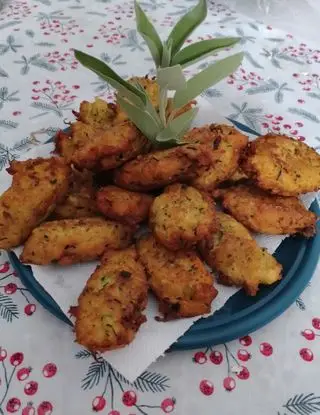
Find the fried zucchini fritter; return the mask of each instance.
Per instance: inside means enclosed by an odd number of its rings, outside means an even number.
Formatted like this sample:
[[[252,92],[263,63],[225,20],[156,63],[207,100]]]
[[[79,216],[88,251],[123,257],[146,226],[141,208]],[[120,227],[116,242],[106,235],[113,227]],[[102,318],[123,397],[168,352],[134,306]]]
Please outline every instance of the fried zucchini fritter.
[[[276,259],[265,250],[261,248],[251,236],[247,229],[232,217],[221,212],[217,212],[217,217],[220,230],[209,239],[200,243],[199,247],[203,257],[206,261],[218,274],[218,280],[223,284],[240,286],[244,288],[248,295],[254,296],[257,292],[260,284],[269,285],[279,280],[281,277],[282,266],[276,260]]]
[[[208,238],[210,233],[214,231],[216,226],[215,217],[214,203],[208,196],[203,194],[198,190],[190,186],[179,184],[173,184],[165,189],[164,193],[156,197],[152,204],[150,211],[149,224],[157,240],[169,249],[175,250],[192,248],[198,241]]]
[[[196,175],[196,171],[200,166],[207,165],[212,162],[208,154],[210,150],[208,145],[200,144],[188,144],[176,147],[166,150],[160,150],[141,156],[136,159],[129,162],[116,171],[114,180],[117,185],[121,187],[136,191],[146,191],[160,188],[172,183],[179,181],[189,180]]]
[[[239,185],[227,189],[217,190],[215,196],[221,198],[223,207],[242,224],[253,231],[268,234],[294,234],[298,233],[308,237],[314,236],[317,217],[313,212],[306,210],[300,200],[295,197],[285,197],[269,194],[262,190],[248,185]]]
[[[258,187],[262,188],[269,191],[274,194],[278,194],[284,196],[296,196],[303,193],[320,190],[320,156],[315,150],[303,143],[292,138],[281,135],[267,135],[250,142],[246,156],[242,163],[242,167],[246,174],[255,181]]]
[[[222,182],[230,178],[237,169],[239,164],[240,157],[248,142],[248,138],[233,127],[226,125],[220,125],[212,124],[198,128],[194,128],[184,136],[184,142],[198,142],[210,145],[211,164],[198,169],[196,178],[194,178],[191,184],[196,187],[207,191],[211,191],[217,187]]]
[[[61,158],[53,157],[46,159],[42,158],[32,159],[24,161],[13,161],[7,170],[13,177],[11,187],[0,196],[0,249],[9,249],[20,245],[26,240],[34,228],[47,218],[55,208],[65,197],[68,191],[69,183],[70,169]]]
[[[148,285],[146,275],[142,266],[138,261],[135,246],[123,250],[113,251],[107,251],[102,258],[102,262],[91,276],[78,300],[78,305],[74,313],[76,317],[75,330],[77,342],[93,352],[111,350],[122,347],[132,342],[141,324],[146,321],[143,311],[147,304]]]
[[[150,235],[140,240],[137,245],[139,257],[145,268],[149,277],[149,283],[152,290],[159,300],[159,311],[163,314],[164,320],[196,316],[209,313],[211,309],[211,303],[216,296],[217,292],[213,285],[213,278],[197,255],[194,251],[183,251],[183,250],[172,252],[157,242],[153,236]]]
[[[113,123],[116,116],[115,108],[113,104],[108,103],[100,98],[95,98],[95,102],[82,101],[80,105],[78,120],[90,125],[94,127],[105,129],[109,127]]]
[[[64,265],[87,261],[94,260],[101,256],[106,249],[118,249],[127,247],[131,242],[133,234],[133,229],[129,226],[99,218],[85,218],[81,219],[72,219],[47,222],[34,229],[31,235],[25,244],[20,259],[23,263],[45,265],[54,262]]]
[[[64,201],[58,205],[50,217],[50,220],[69,219],[74,219],[88,217],[94,217],[99,215],[96,205],[95,196],[95,191],[93,183],[93,174],[87,170],[79,171],[74,168],[72,170],[70,187],[67,195]]]
[[[135,225],[144,221],[149,217],[149,210],[153,200],[153,197],[149,195],[125,190],[115,186],[107,186],[100,189],[97,193],[97,208],[105,217],[127,223],[131,225]]]
[[[88,140],[75,150],[72,156],[72,161],[78,168],[97,169],[95,170],[106,169],[106,164],[102,161],[109,156],[120,156],[121,163],[123,163],[123,155],[130,152],[130,157],[135,157],[142,149],[146,143],[146,139],[136,127],[130,122],[124,122],[126,123],[116,125],[102,132],[99,132],[91,136]],[[113,165],[108,165],[107,170],[116,166]]]

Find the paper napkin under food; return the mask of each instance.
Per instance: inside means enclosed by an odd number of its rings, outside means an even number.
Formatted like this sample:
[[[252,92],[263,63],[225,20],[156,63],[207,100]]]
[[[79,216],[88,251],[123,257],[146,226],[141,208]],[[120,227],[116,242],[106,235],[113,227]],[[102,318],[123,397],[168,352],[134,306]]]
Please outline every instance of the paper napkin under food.
[[[117,370],[130,381],[134,381],[147,367],[159,357],[180,337],[186,332],[199,317],[167,322],[157,322],[154,317],[158,314],[156,300],[150,295],[148,306],[146,312],[147,322],[142,325],[135,339],[131,344],[124,348],[109,352],[104,354],[105,359]],[[97,264],[96,262],[67,266],[52,265],[48,266],[32,266],[34,277],[53,298],[67,316],[70,306],[77,304],[77,299],[84,287],[87,280],[94,270]],[[213,106],[201,98],[199,102],[200,109],[196,124],[201,125],[212,122],[226,123],[225,119],[213,112]],[[212,313],[220,309],[231,296],[235,293],[237,289],[216,284],[219,293],[212,305]],[[274,252],[286,236],[272,236],[258,235],[257,239],[260,245],[267,248],[270,253]],[[35,147],[24,155],[22,159],[33,158],[41,156],[49,156],[53,148],[52,143]],[[2,192],[10,186],[11,178],[4,170],[0,174],[0,191]],[[302,199],[306,207],[310,206],[316,194],[307,194]],[[17,256],[21,251],[21,247],[16,250]]]

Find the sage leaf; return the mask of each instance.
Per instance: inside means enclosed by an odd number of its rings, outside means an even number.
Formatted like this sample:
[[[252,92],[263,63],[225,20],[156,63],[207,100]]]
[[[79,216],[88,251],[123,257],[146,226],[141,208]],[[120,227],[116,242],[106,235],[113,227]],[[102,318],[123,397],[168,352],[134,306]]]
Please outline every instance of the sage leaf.
[[[221,49],[232,46],[239,42],[240,38],[234,37],[227,37],[225,38],[221,38],[205,40],[192,44],[177,52],[175,56],[171,59],[171,65],[180,65],[184,67],[188,66],[200,60]]]
[[[231,74],[238,68],[242,61],[243,57],[243,53],[239,53],[221,60],[209,66],[205,69],[187,81],[187,85],[185,89],[176,92],[173,98],[173,109],[179,108],[183,106],[195,98],[208,88],[217,83],[223,79],[227,76]]]
[[[142,85],[138,82],[136,82],[136,87],[146,94],[146,105],[145,109],[154,119],[157,122],[158,126],[162,128],[162,124],[158,113],[151,100],[149,96],[145,91]]]
[[[160,130],[160,129],[157,123],[153,118],[147,111],[140,108],[136,106],[124,98],[120,96],[118,96],[117,100],[120,106],[123,110],[128,116],[129,118],[146,137],[150,140],[154,142],[156,137]]]
[[[105,80],[113,86],[118,92],[127,97],[130,101],[135,103],[136,105],[145,106],[146,102],[146,97],[144,93],[128,82],[123,79],[106,64],[102,61],[94,57],[82,52],[78,50],[73,51],[77,60],[84,66],[96,73],[100,77]]]
[[[173,90],[177,91],[186,87],[186,79],[183,73],[182,69],[180,65],[177,65],[164,68],[159,68],[157,71],[157,82],[161,88],[166,88],[169,90]]]
[[[149,49],[155,63],[156,67],[160,66],[161,63],[163,47],[162,42],[156,30],[136,0],[135,2],[135,10],[137,29],[145,41]]]
[[[203,22],[207,15],[207,5],[206,0],[199,0],[198,4],[187,13],[176,23],[168,37],[168,41],[172,41],[172,55],[175,55],[181,48],[185,41],[196,28]]]
[[[170,65],[171,57],[172,41],[166,41],[163,45],[161,67],[169,67]]]
[[[189,130],[192,123],[198,112],[198,108],[193,108],[178,116],[168,123],[167,127],[162,130],[156,137],[156,142],[165,142],[174,140],[177,143],[182,136]]]

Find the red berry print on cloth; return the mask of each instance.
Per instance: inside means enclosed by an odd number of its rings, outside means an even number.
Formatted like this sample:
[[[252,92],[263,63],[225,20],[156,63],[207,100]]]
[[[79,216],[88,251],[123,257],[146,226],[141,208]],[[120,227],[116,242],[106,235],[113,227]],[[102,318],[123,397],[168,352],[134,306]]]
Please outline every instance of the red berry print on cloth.
[[[24,357],[23,353],[19,352],[18,352],[11,355],[10,360],[11,365],[15,367],[20,365],[23,362],[24,358]]]
[[[39,13],[40,30],[44,36],[54,35],[55,40],[58,36],[61,42],[65,43],[69,43],[68,37],[73,36],[77,36],[84,31],[75,20],[70,17],[72,16],[66,16],[62,10],[57,10],[59,11],[54,11],[49,14]]]
[[[37,408],[37,415],[51,415],[53,411],[53,405],[48,401],[43,401]]]
[[[201,392],[205,395],[208,396],[212,395],[214,391],[214,387],[212,383],[208,380],[202,380],[200,383],[199,387]]]
[[[98,35],[97,37],[104,40],[107,44],[114,45],[120,45],[122,41],[122,39],[126,38],[126,34],[125,34],[121,25],[117,25],[112,21],[108,21],[100,26],[98,30]]]
[[[4,348],[0,347],[0,362],[4,361],[5,360],[7,356],[7,352]]]
[[[32,100],[31,107],[36,109],[41,113],[37,115],[30,118],[34,118],[40,115],[45,115],[50,113],[62,117],[65,111],[72,110],[74,106],[74,102],[77,97],[75,94],[76,89],[71,87],[67,87],[63,82],[59,81],[53,81],[48,79],[44,82],[34,81],[33,84],[31,100]]]
[[[34,381],[31,381],[27,383],[24,388],[24,393],[29,396],[35,395],[37,393],[38,389],[38,383]]]
[[[312,319],[312,325],[316,330],[320,330],[320,318],[316,317]]]
[[[4,288],[4,292],[9,295],[14,294],[17,290],[17,285],[14,283],[8,283]]]
[[[106,404],[106,399],[102,396],[96,396],[93,401],[92,404],[92,408],[94,412],[99,412],[103,410],[105,408]]]
[[[242,380],[246,380],[249,379],[250,375],[250,373],[246,366],[240,366],[241,370],[236,374],[238,378]]]
[[[226,391],[230,392],[235,389],[236,385],[235,379],[233,377],[229,376],[223,380],[223,387],[224,387]]]
[[[10,266],[9,262],[6,262],[0,265],[0,273],[7,273],[9,271],[10,267]]]
[[[247,335],[242,337],[239,339],[240,344],[247,347],[251,345],[252,344],[252,340],[251,336]]]
[[[210,354],[210,360],[213,364],[218,365],[220,365],[221,364],[223,360],[223,356],[221,352],[216,350],[213,350]]]
[[[300,356],[304,361],[308,362],[312,362],[314,358],[313,352],[309,349],[307,348],[301,348],[299,352]]]
[[[169,413],[173,412],[174,408],[175,408],[175,404],[176,402],[174,398],[165,398],[161,403],[161,408],[164,413]]]
[[[316,336],[315,332],[311,329],[306,329],[302,331],[301,334],[305,339],[310,341],[314,340]]]
[[[86,350],[80,350],[75,356],[77,359],[92,358],[86,375],[82,380],[81,385],[83,390],[94,389],[97,385],[98,393],[92,394],[91,410],[95,412],[102,412],[109,415],[119,415],[118,411],[114,406],[115,398],[119,400],[126,409],[126,414],[137,415],[150,415],[145,409],[160,409],[166,413],[170,413],[174,411],[176,403],[175,398],[165,398],[160,404],[149,404],[141,401],[141,396],[137,392],[146,392],[161,393],[170,388],[169,383],[169,378],[162,374],[146,371],[135,380],[130,389],[128,387],[128,382],[124,380],[123,376],[110,366],[102,356],[95,356]],[[105,376],[100,376],[102,372]]]
[[[25,367],[20,369],[19,369],[17,373],[17,379],[20,381],[25,381],[29,376],[32,370],[30,367]]]
[[[52,52],[49,52],[44,55],[47,60],[48,60],[48,63],[55,65],[60,71],[75,70],[79,67],[79,63],[74,56],[73,50],[72,49],[68,49],[68,50],[64,52],[56,50]]]
[[[260,344],[259,349],[262,355],[266,356],[267,357],[271,356],[273,353],[273,348],[271,344],[267,342],[264,342]]]
[[[22,410],[21,415],[36,415],[36,410],[32,403],[30,401]]]
[[[6,6],[6,7],[1,10],[0,21],[7,20],[8,20],[8,18],[15,20],[19,20],[23,18],[29,17],[32,13],[32,9],[36,7],[32,7],[29,5],[31,4],[26,1],[10,1]]]
[[[56,375],[57,371],[57,366],[53,363],[47,363],[43,368],[42,372],[44,377],[49,378],[51,378]]]
[[[194,354],[193,361],[198,364],[203,364],[207,362],[207,357],[205,353],[200,351]]]
[[[14,398],[10,398],[7,403],[6,408],[7,412],[10,413],[15,413],[19,410],[21,406],[21,400],[15,397]]]
[[[124,392],[122,397],[122,401],[125,406],[130,406],[128,407],[135,405],[137,401],[137,396],[135,392],[133,391],[128,391]]]
[[[238,359],[244,362],[249,361],[247,360],[251,359],[251,355],[247,350],[243,349],[239,349],[237,353],[237,355]]]
[[[36,305],[31,303],[30,303],[25,306],[24,311],[25,315],[29,316],[33,315],[36,310]]]

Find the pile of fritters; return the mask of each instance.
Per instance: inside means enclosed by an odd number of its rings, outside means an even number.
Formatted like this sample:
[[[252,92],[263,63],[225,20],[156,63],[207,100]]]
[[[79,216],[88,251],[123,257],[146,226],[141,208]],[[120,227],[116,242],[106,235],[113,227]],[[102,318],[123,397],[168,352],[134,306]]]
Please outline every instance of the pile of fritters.
[[[159,300],[160,321],[208,314],[216,294],[213,271],[221,284],[242,286],[249,295],[256,295],[260,284],[270,285],[281,278],[282,266],[265,250],[258,246],[250,231],[271,234],[300,234],[309,238],[315,233],[317,216],[305,208],[298,198],[301,193],[320,190],[320,156],[307,145],[286,136],[268,135],[249,142],[247,137],[232,127],[225,125],[208,125],[190,130],[184,137],[181,146],[157,151],[120,109],[118,105],[97,99],[92,103],[83,101],[68,132],[59,132],[56,138],[56,157],[11,163],[7,172],[13,176],[12,185],[0,198],[0,248],[8,249],[25,244],[20,258],[23,263],[44,265],[54,263],[66,265],[99,259],[100,263],[89,279],[75,306],[70,309],[76,320],[75,329],[77,341],[92,351],[104,351],[124,346],[132,341],[144,320],[149,288]],[[156,82],[147,78],[135,78],[131,82],[139,82],[145,88],[156,108],[159,97]],[[182,112],[193,106],[193,101]],[[172,111],[169,101],[167,111]]]

